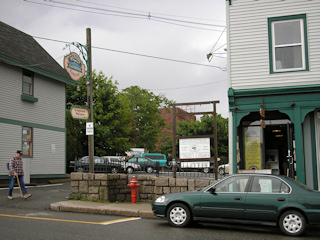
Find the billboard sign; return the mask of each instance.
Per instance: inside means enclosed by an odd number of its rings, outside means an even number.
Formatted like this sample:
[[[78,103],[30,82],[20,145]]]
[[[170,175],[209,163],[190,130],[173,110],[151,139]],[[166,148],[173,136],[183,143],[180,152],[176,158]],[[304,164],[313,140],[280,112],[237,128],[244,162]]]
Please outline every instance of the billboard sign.
[[[189,138],[187,139],[180,139],[179,142],[179,155],[180,159],[189,159],[206,158],[210,158],[210,138]]]

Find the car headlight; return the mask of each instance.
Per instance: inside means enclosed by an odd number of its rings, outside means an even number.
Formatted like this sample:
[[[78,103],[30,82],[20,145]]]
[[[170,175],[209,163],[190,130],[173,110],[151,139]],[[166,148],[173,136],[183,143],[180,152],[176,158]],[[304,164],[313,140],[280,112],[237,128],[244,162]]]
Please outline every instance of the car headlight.
[[[159,203],[164,202],[165,202],[165,196],[161,196],[157,198],[155,202]]]

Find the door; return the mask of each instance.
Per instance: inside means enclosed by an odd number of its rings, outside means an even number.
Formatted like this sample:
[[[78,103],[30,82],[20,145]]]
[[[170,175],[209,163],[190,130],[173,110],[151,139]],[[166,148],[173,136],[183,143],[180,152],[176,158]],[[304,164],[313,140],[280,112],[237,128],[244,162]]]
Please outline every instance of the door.
[[[245,203],[245,215],[247,220],[268,221],[276,221],[278,211],[288,204],[289,198],[290,187],[284,182],[280,179],[272,176],[255,176],[250,187]]]
[[[249,178],[249,176],[241,175],[235,175],[230,177],[209,189],[203,193],[201,197],[200,212],[201,217],[210,218],[231,218],[242,219],[243,217],[245,200],[247,194],[246,189]]]

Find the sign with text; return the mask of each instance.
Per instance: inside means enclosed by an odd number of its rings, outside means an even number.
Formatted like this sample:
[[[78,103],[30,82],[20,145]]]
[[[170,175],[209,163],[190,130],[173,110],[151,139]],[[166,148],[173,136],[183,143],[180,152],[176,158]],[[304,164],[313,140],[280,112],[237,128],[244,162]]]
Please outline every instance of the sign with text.
[[[86,135],[94,135],[94,131],[93,122],[87,122],[86,125]]]
[[[82,78],[85,74],[85,66],[83,62],[81,60],[78,54],[74,53],[70,53],[70,54],[64,57],[64,67],[72,79],[76,81]]]
[[[84,120],[88,120],[89,118],[89,113],[88,109],[79,107],[71,107],[70,112],[73,119]]]
[[[187,139],[180,139],[179,142],[179,153],[180,159],[202,158],[210,158],[210,138],[191,138]]]

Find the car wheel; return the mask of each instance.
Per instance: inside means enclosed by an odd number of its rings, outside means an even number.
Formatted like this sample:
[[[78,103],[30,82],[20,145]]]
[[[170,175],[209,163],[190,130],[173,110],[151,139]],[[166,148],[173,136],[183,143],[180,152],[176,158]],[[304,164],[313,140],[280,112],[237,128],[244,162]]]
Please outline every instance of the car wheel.
[[[132,174],[134,171],[135,170],[131,167],[128,167],[126,171],[127,171],[128,174]]]
[[[146,172],[149,173],[153,173],[153,168],[149,166],[146,168]]]
[[[114,174],[118,173],[118,169],[115,167],[114,166],[111,170],[111,173]]]
[[[292,210],[291,210],[282,214],[279,221],[279,226],[282,232],[287,235],[290,236],[300,236],[304,231],[306,227],[306,221],[304,217],[300,212]]]
[[[82,167],[78,167],[77,172],[83,172],[84,171]]]
[[[167,218],[171,226],[180,227],[186,227],[191,221],[191,213],[188,207],[185,205],[181,203],[176,203],[169,207],[168,211],[167,212]]]
[[[219,174],[221,175],[225,175],[225,168],[221,167],[220,169],[219,167]]]

